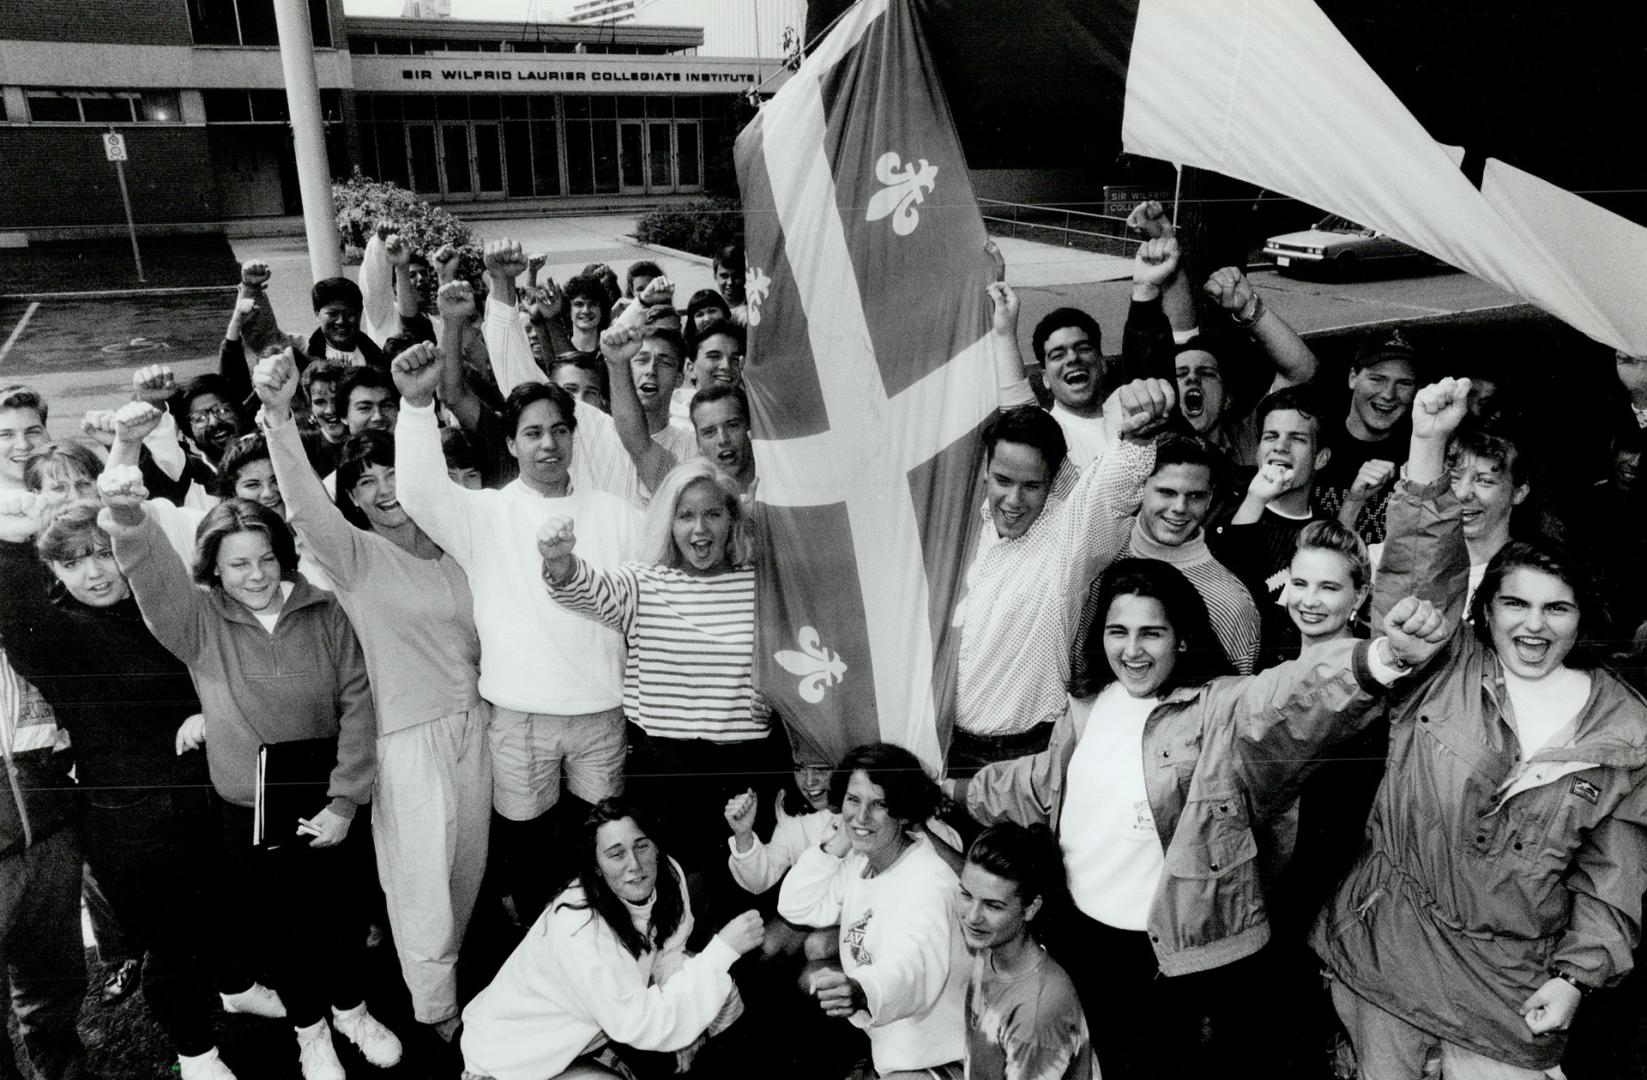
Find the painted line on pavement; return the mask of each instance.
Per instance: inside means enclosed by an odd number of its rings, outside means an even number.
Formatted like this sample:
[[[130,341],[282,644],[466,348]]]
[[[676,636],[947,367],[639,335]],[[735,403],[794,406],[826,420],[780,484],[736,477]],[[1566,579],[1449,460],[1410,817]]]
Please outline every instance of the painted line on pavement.
[[[32,301],[3,344],[0,344],[0,362],[3,362],[18,340],[35,312],[40,306],[40,301]]]

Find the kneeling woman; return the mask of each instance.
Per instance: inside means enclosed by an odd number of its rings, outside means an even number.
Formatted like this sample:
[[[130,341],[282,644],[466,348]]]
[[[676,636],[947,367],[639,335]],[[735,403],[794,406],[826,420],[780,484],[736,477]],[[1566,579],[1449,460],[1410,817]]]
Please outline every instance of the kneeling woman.
[[[241,940],[219,944],[222,949],[263,946],[298,1036],[305,1080],[343,1077],[324,1012],[329,999],[337,1028],[376,1066],[397,1064],[402,1050],[397,1038],[366,1011],[359,980],[365,959],[353,906],[360,902],[338,883],[352,879],[342,845],[357,808],[368,803],[375,772],[375,719],[364,662],[354,632],[337,601],[299,576],[294,540],[285,522],[270,508],[237,497],[210,509],[200,524],[192,578],[143,504],[146,493],[136,467],[121,465],[106,469],[97,482],[105,507],[97,522],[112,537],[114,556],[154,637],[191,670],[205,717],[199,728],[178,733],[180,745],[205,746],[235,888],[250,910]],[[280,846],[254,847],[254,808],[260,745],[323,738],[336,739],[336,760],[327,780],[327,803],[297,825],[278,824]]]
[[[955,786],[956,796],[978,820],[1050,824],[1058,835],[1076,907],[1083,955],[1105,956],[1105,963],[1073,969],[1105,1078],[1158,1075],[1164,1055],[1183,1054],[1200,1045],[1201,1018],[1213,1015],[1215,1038],[1242,1038],[1242,1017],[1227,1014],[1260,998],[1251,964],[1232,966],[1258,953],[1270,936],[1255,830],[1286,809],[1319,750],[1372,721],[1386,685],[1431,656],[1445,638],[1442,616],[1427,602],[1405,600],[1385,619],[1385,636],[1371,643],[1348,640],[1319,644],[1303,659],[1249,677],[1217,677],[1229,669],[1200,598],[1178,569],[1152,560],[1122,559],[1099,579],[1096,610],[1104,614],[1087,641],[1084,685],[1075,685],[1046,752],[994,765]],[[1221,1048],[1225,1071],[1243,1071],[1228,1059],[1254,1050],[1229,1040]]]
[[[594,806],[581,835],[577,878],[552,901],[491,982],[465,1009],[462,1043],[466,1077],[511,1080],[629,1075],[618,1049],[685,1052],[718,1029],[735,991],[729,970],[738,957],[761,945],[763,921],[751,910],[730,920],[697,956],[684,955],[693,920],[683,873],[660,849],[643,818],[621,799],[606,799]]]

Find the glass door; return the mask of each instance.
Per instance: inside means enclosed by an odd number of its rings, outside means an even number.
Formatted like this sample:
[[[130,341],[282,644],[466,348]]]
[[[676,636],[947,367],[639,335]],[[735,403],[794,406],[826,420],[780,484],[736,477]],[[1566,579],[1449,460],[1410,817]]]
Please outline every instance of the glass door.
[[[645,143],[646,125],[641,121],[621,120],[619,124],[619,166],[620,192],[628,194],[642,194],[647,192]]]
[[[496,123],[477,123],[472,124],[473,134],[476,190],[481,197],[502,197],[504,193],[504,180],[500,126]]]
[[[433,123],[410,123],[405,126],[406,140],[406,153],[409,164],[412,190],[420,194],[440,194],[441,188],[435,129]]]
[[[445,193],[449,195],[468,195],[474,193],[475,185],[473,176],[474,166],[472,158],[470,132],[467,122],[441,123],[442,173]]]
[[[675,184],[673,125],[671,121],[654,121],[648,123],[648,182],[647,187],[649,192],[666,192],[674,190]]]

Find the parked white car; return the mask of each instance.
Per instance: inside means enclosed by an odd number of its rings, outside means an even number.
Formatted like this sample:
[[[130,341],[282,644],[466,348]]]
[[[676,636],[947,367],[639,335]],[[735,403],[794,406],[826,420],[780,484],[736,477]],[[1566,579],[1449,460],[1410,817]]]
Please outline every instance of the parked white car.
[[[1349,276],[1370,264],[1424,259],[1423,254],[1405,243],[1375,229],[1362,226],[1338,216],[1329,216],[1310,229],[1271,237],[1265,243],[1263,254],[1273,258],[1282,273],[1304,271],[1329,272],[1336,276]]]

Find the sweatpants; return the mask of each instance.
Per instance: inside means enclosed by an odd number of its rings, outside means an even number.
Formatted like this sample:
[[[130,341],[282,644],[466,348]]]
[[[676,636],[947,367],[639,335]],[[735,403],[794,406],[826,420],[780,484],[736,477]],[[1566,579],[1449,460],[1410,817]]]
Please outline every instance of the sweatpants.
[[[486,865],[492,797],[491,753],[486,736],[491,707],[483,701],[473,709],[380,737],[376,745],[378,767],[373,804],[372,827],[379,876],[387,901],[388,916],[403,975],[418,1022],[433,1024],[458,1014],[456,971],[458,955]]]

